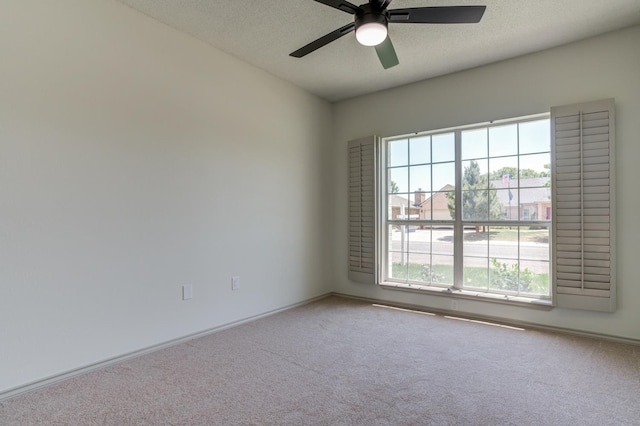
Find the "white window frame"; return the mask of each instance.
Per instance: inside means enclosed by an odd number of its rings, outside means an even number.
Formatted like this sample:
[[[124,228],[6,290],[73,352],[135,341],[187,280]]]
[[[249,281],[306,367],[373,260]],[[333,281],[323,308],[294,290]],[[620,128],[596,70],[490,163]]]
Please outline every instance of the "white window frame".
[[[530,295],[525,296],[503,292],[480,291],[463,288],[463,227],[472,225],[485,226],[543,226],[549,230],[549,259],[551,260],[551,243],[552,221],[528,221],[524,224],[521,220],[509,221],[504,220],[496,221],[462,221],[462,205],[461,188],[463,162],[461,156],[461,131],[502,126],[507,124],[522,123],[544,119],[550,119],[550,113],[543,113],[533,115],[470,125],[390,137],[381,139],[378,146],[379,168],[378,194],[380,198],[378,216],[378,243],[380,247],[377,273],[381,280],[380,285],[385,287],[432,293],[452,295],[471,298],[477,298],[513,304],[522,304],[528,306],[542,306],[550,307],[552,303],[552,272],[551,261],[549,268],[549,294],[536,296]],[[435,284],[408,282],[401,282],[389,278],[390,273],[388,260],[389,246],[387,226],[398,221],[387,219],[388,205],[388,197],[385,190],[388,186],[387,177],[387,144],[391,141],[430,135],[455,132],[455,161],[456,175],[455,190],[456,194],[455,201],[456,219],[444,221],[436,220],[412,220],[411,225],[426,225],[433,226],[442,225],[453,226],[454,232],[454,284],[444,286]]]

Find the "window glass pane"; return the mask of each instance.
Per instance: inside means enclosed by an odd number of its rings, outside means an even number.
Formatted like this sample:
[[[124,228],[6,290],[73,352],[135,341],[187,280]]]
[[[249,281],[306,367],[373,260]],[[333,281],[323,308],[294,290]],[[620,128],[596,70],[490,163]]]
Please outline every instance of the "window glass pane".
[[[545,120],[533,121],[519,124],[519,150],[520,154],[540,152],[546,152],[550,151],[550,120],[544,119]]]
[[[409,144],[410,151],[409,158],[410,164],[423,164],[430,163],[431,158],[430,149],[430,136],[423,136],[425,137],[411,138]]]
[[[518,191],[516,187],[511,189],[504,189],[491,191],[495,193],[495,209],[501,209],[502,214],[498,215],[496,210],[492,219],[493,220],[499,220],[518,221],[518,211],[519,207],[518,198]]]
[[[453,273],[454,269],[453,264],[453,256],[432,255],[431,274],[431,280],[432,284],[445,284],[449,285],[453,284]]]
[[[402,280],[406,280],[408,271],[407,239],[406,226],[404,225],[388,225],[388,272],[389,278]]]
[[[547,220],[547,208],[551,208],[551,196],[549,187],[542,187],[540,188],[520,188],[519,194],[520,194],[519,204],[520,208],[520,215],[519,219],[522,221],[530,221]]]
[[[388,197],[388,216],[390,220],[395,220],[407,218],[409,206],[409,200],[408,198],[409,194],[390,194]]]
[[[408,268],[407,255],[399,252],[390,252],[389,254],[391,262],[391,265],[389,277],[396,280],[406,280],[408,275]]]
[[[464,256],[463,279],[463,287],[465,288],[478,289],[483,290],[488,288],[488,258],[465,257]]]
[[[431,187],[431,165],[422,165],[420,166],[412,166],[409,168],[410,178],[410,187],[409,191],[412,192],[424,190],[425,191],[430,191]]]
[[[519,159],[520,161],[520,178],[544,178],[547,182],[550,178],[550,153],[544,153],[546,154],[525,155],[521,155]]]
[[[431,259],[429,254],[409,253],[408,260],[408,281],[415,281],[423,283],[430,283],[430,263]]]
[[[427,284],[431,283],[431,255],[427,254],[409,253],[409,281],[415,281]]]
[[[487,132],[486,128],[476,130],[462,131],[461,135],[462,139],[462,148],[461,155],[463,160],[479,158],[486,158],[488,154]]]
[[[433,163],[438,162],[455,161],[455,133],[445,133],[447,134],[432,135],[432,149]]]
[[[518,186],[518,177],[519,173],[518,168],[518,156],[512,156],[508,157],[493,158],[489,159],[489,169],[491,185],[497,189],[510,187],[514,188]]]
[[[414,213],[418,216],[417,219],[424,220],[431,220],[431,194],[426,192],[419,192],[417,191],[413,193],[413,199],[411,207]]]
[[[432,243],[431,241],[432,248],[432,253],[437,254],[449,255],[453,256],[454,252],[453,245],[453,227],[435,227],[431,233]]]
[[[408,245],[407,247],[408,241],[406,238],[406,225],[390,225],[389,244],[389,249],[394,252],[398,252],[407,251]]]
[[[388,174],[388,180],[389,184],[388,191],[390,193],[405,193],[409,191],[409,184],[408,180],[409,174],[409,167],[400,167],[396,168],[389,169]]]
[[[472,190],[470,191],[462,191],[462,216],[463,220],[476,221],[488,220],[489,207],[489,200],[488,198],[489,194],[487,190]]]
[[[403,140],[393,141],[388,142],[388,166],[390,167],[403,166],[408,165],[408,140],[404,139]]]
[[[433,171],[433,184],[432,191],[452,190],[455,185],[455,163],[451,162],[446,163],[436,164],[432,165]]]
[[[521,292],[550,296],[549,269],[549,262],[521,261],[519,266],[520,270],[519,291]]]
[[[488,187],[487,173],[488,169],[488,162],[487,158],[482,160],[463,161],[463,174],[462,178],[463,190],[476,189],[487,189]]]
[[[549,243],[549,228],[522,226],[524,227],[520,227],[520,240],[521,244],[520,249],[520,259],[530,260],[549,261],[549,252],[550,248]]]
[[[516,155],[518,152],[518,131],[517,124],[512,124],[510,125],[491,127],[489,130],[489,157],[497,156]]]
[[[409,243],[408,244],[408,251],[414,253],[431,253],[431,229],[427,226],[425,230],[420,226],[416,226],[414,230],[407,235]]]
[[[480,257],[486,259],[488,255],[489,234],[487,226],[468,226],[464,228],[463,243],[463,252],[465,256]]]
[[[498,196],[498,192],[494,190],[490,190],[488,193],[488,204],[489,202],[488,211],[488,215],[490,220],[504,220],[505,209],[505,205],[499,200]]]
[[[432,205],[427,207],[432,208],[432,215],[433,220],[455,220],[455,193],[450,191],[448,192],[437,192],[433,194],[432,199]]]
[[[519,251],[519,227],[515,226],[511,227],[498,227],[494,226],[490,227],[489,258],[518,259]]]
[[[489,279],[489,288],[506,292],[517,292],[519,289],[519,267],[517,259],[492,258],[490,258]]]

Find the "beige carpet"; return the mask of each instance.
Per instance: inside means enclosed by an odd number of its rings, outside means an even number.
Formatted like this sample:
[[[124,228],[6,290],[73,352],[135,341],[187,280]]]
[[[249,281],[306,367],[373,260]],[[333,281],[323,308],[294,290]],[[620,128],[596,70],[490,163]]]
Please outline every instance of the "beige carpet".
[[[640,347],[543,332],[511,329],[374,306],[364,302],[332,297],[77,377],[0,403],[0,425],[313,425],[640,425]]]

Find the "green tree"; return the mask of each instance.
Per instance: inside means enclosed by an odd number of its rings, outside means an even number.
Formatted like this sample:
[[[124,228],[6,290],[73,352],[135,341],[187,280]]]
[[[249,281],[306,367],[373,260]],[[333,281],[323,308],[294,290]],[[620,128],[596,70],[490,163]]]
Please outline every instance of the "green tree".
[[[391,189],[391,193],[397,193],[399,192],[399,188],[396,182],[392,181],[390,183]]]
[[[493,187],[487,179],[487,174],[481,174],[479,166],[476,161],[472,161],[464,170],[462,182],[462,216],[463,220],[498,220],[503,218],[504,212],[504,207],[498,199],[496,191],[487,191]],[[452,218],[455,218],[455,201],[452,195],[448,196],[448,207]]]
[[[544,167],[546,171],[544,172],[546,177],[551,177],[551,166],[549,162],[548,164],[544,164]],[[551,187],[551,180],[550,180],[546,182],[544,186],[547,187]]]
[[[501,180],[504,175],[507,174],[513,179],[517,178],[519,175],[521,179],[522,178],[528,178],[549,177],[550,175],[549,171],[538,171],[528,168],[519,170],[515,167],[504,167],[495,171],[490,174],[490,180]]]
[[[501,180],[504,175],[507,174],[513,179],[517,178],[518,176],[518,168],[516,167],[504,167],[495,171],[490,174],[490,180]],[[526,176],[522,176],[520,177],[524,177]]]

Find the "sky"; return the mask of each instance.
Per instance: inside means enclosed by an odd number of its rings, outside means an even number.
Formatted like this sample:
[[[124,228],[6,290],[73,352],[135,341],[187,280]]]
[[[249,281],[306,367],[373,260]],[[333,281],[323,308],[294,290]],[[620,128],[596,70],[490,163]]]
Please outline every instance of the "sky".
[[[550,163],[550,119],[538,120],[466,130],[462,131],[461,154],[464,169],[472,160],[478,163],[481,173],[493,172],[504,167],[519,167],[525,169],[529,168],[540,172],[545,171],[544,165]],[[414,192],[420,190],[427,192],[436,191],[448,184],[454,185],[455,179],[455,141],[453,132],[426,135],[390,141],[388,145],[388,161],[390,180],[396,183],[399,193]],[[514,175],[510,180],[516,184]]]

